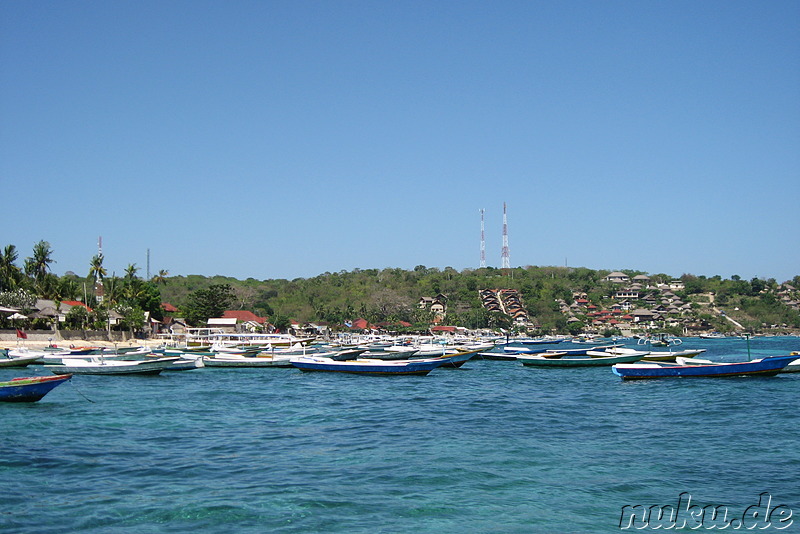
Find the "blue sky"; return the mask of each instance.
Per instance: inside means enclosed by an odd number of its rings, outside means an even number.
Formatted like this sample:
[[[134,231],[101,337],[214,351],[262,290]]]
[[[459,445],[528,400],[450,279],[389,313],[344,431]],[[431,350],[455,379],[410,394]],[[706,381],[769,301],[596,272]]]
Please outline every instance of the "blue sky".
[[[502,202],[507,202],[511,266],[560,265],[666,273],[787,279],[800,273],[798,205],[800,200],[800,12],[798,1],[299,1],[171,1],[59,2],[0,1],[0,175],[5,211],[0,246],[15,244],[24,259],[38,240],[51,242],[57,275],[70,270],[85,276],[102,235],[106,269],[119,275],[133,262],[144,272],[149,248],[151,271],[258,279],[310,277],[329,271],[413,266],[472,268],[480,264],[480,208],[485,208],[487,265],[501,267]]]

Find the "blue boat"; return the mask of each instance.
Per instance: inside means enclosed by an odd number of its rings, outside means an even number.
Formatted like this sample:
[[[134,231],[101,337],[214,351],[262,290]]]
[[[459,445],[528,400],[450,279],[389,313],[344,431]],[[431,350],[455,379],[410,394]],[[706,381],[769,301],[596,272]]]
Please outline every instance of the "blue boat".
[[[716,363],[683,365],[679,364],[669,364],[665,362],[651,363],[617,364],[612,367],[612,371],[624,380],[657,378],[686,377],[721,377],[744,376],[773,376],[779,373],[791,362],[798,358],[794,356],[778,356],[737,363]]]
[[[9,381],[0,382],[0,401],[5,402],[36,402],[42,398],[53,389],[59,385],[71,379],[72,374],[64,375],[36,377],[22,377],[13,379]]]
[[[370,375],[384,375],[388,376],[403,375],[426,375],[431,371],[447,363],[447,359],[441,358],[410,360],[374,360],[370,359],[339,361],[326,357],[316,357],[311,355],[294,358],[290,360],[292,365],[303,371],[315,371]]]

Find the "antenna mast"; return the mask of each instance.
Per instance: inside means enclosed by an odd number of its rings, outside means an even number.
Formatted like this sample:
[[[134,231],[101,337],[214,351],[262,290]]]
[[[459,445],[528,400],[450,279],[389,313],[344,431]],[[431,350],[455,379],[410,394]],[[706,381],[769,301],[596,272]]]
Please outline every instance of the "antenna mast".
[[[95,272],[95,280],[94,289],[95,297],[98,303],[102,303],[104,299],[104,291],[102,273]],[[103,256],[102,249],[102,236],[98,236],[98,252],[99,264],[102,265]]]
[[[480,240],[481,238],[480,247],[480,268],[486,268],[485,245],[484,220],[484,215],[485,209],[481,208],[480,210],[481,220],[481,231]]]
[[[502,269],[510,269],[510,255],[508,243],[507,213],[506,204],[504,201],[503,208],[503,218],[502,241],[503,245],[501,254],[502,262]]]

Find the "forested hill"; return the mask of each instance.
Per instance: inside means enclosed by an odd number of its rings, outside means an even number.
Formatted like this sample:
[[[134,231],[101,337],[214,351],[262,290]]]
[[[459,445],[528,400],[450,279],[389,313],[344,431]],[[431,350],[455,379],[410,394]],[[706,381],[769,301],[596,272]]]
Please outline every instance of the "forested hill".
[[[272,318],[288,318],[302,322],[317,321],[339,324],[361,317],[374,324],[401,321],[417,325],[429,323],[436,317],[428,306],[419,306],[422,298],[443,300],[446,310],[442,324],[476,327],[512,325],[509,317],[485,309],[479,293],[482,289],[514,289],[521,298],[532,324],[541,332],[577,330],[596,322],[587,306],[575,307],[575,301],[581,297],[597,310],[610,309],[624,301],[628,309],[654,309],[674,302],[682,304],[680,324],[699,324],[722,331],[737,329],[736,324],[754,332],[777,326],[791,330],[800,328],[799,297],[800,275],[782,284],[772,279],[741,280],[738,276],[727,279],[686,274],[679,277],[663,274],[647,275],[645,283],[635,283],[634,277],[647,273],[633,270],[621,271],[631,280],[612,282],[604,280],[611,271],[579,268],[529,266],[503,270],[494,268],[468,269],[461,271],[417,266],[412,271],[396,268],[343,271],[296,279],[239,280],[227,277],[173,276],[160,285],[162,301],[182,308],[188,305],[193,292],[216,285],[229,285],[235,298],[232,307]],[[633,288],[626,298],[618,292]]]

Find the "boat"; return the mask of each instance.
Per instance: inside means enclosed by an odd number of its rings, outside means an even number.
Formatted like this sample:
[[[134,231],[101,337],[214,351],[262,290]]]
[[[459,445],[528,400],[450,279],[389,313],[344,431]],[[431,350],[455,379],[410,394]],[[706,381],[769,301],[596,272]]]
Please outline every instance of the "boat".
[[[685,360],[675,364],[670,364],[662,362],[620,364],[612,366],[612,371],[624,380],[658,378],[693,377],[721,377],[744,376],[774,376],[783,370],[788,364],[797,359],[797,355],[768,357],[744,362],[726,363],[705,363],[697,362],[687,364]]]
[[[557,357],[558,353],[552,353],[553,355],[546,357],[542,355],[520,356],[517,359],[527,366],[550,367],[580,367],[611,366],[617,364],[634,362],[640,360],[648,354],[646,351],[633,351],[633,353],[629,353],[617,355],[599,356],[593,356],[589,354],[582,356]]]
[[[71,374],[55,376],[29,377],[15,378],[9,381],[0,382],[0,401],[5,402],[36,402],[42,398],[53,389],[59,385],[71,379]]]
[[[563,338],[546,338],[532,338],[512,339],[508,342],[511,344],[531,345],[550,344],[557,344],[566,340]]]
[[[164,369],[180,359],[179,357],[166,357],[146,360],[107,360],[103,358],[82,359],[78,358],[64,358],[61,365],[44,365],[55,374],[84,374],[105,375],[160,374]]]
[[[726,339],[727,335],[717,332],[711,332],[713,333],[701,334],[698,337],[702,339]]]
[[[410,360],[386,360],[366,359],[339,361],[324,357],[311,355],[293,358],[290,363],[302,371],[332,372],[367,375],[384,375],[388,376],[403,375],[425,375],[448,362],[445,358],[437,358]]]
[[[293,356],[271,356],[267,355],[261,356],[244,356],[233,354],[224,354],[218,353],[213,356],[203,356],[203,362],[206,367],[233,367],[242,368],[281,367],[288,368],[292,367],[290,360]]]
[[[651,351],[644,359],[644,361],[676,361],[677,358],[692,358],[706,351],[708,349],[687,349],[680,351]]]
[[[494,352],[490,351],[487,351],[478,353],[478,356],[485,360],[504,361],[517,361],[519,353]],[[528,355],[532,353],[526,352],[525,355]]]
[[[608,345],[590,346],[578,348],[569,348],[547,349],[544,351],[546,357],[546,353],[565,353],[569,355],[586,355],[590,351],[606,351],[610,349],[615,349],[622,346],[617,344]]]
[[[0,367],[25,367],[38,361],[45,355],[42,352],[30,351],[26,348],[21,349],[0,351],[4,357],[0,356]]]
[[[787,366],[783,368],[782,373],[791,373],[800,372],[800,352],[794,351],[789,354],[798,358],[791,362]]]
[[[481,352],[482,348],[478,348],[478,349],[458,351],[458,352],[435,357],[428,359],[435,360],[441,360],[444,362],[441,367],[444,368],[460,368],[465,363],[474,357],[475,357]]]
[[[180,359],[176,360],[170,365],[164,367],[163,371],[183,371],[192,370],[205,367],[204,362],[202,358],[195,358],[193,359]]]

